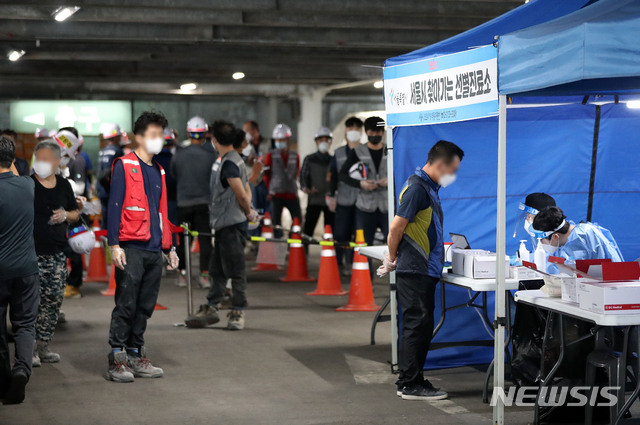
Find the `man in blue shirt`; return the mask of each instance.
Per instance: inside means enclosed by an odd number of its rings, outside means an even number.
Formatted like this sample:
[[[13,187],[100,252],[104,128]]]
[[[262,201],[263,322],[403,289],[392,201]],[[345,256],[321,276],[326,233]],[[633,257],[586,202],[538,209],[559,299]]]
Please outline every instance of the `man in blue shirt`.
[[[399,378],[397,382],[397,394],[407,400],[434,400],[447,398],[447,393],[433,387],[431,383],[423,377],[423,370],[433,332],[434,320],[435,288],[441,276],[444,262],[443,235],[442,225],[443,217],[439,196],[439,189],[453,183],[464,153],[456,144],[446,141],[439,141],[430,149],[426,165],[416,169],[415,174],[408,178],[399,196],[397,212],[391,224],[388,239],[389,252],[385,257],[379,272],[385,273],[396,268],[398,299],[402,314],[401,336],[399,346]]]

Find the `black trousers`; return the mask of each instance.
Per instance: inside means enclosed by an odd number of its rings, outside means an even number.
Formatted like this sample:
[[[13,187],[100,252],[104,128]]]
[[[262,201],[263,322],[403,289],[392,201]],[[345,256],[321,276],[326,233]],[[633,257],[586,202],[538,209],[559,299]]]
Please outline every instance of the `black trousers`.
[[[334,224],[334,220],[335,214],[329,210],[328,206],[324,205],[308,205],[306,213],[303,231],[307,236],[313,236],[313,234],[321,213],[323,214],[324,220],[324,225],[329,225],[333,228]]]
[[[272,214],[273,224],[276,226],[281,226],[281,218],[283,209],[287,208],[293,218],[298,217],[296,218],[301,219],[301,211],[300,204],[298,199],[283,199],[275,197],[272,197]],[[283,231],[277,227],[274,231],[274,236],[278,238],[283,236]]]
[[[109,336],[109,344],[114,348],[138,348],[144,346],[144,334],[148,320],[151,316],[157,301],[162,273],[163,261],[161,252],[151,252],[123,246],[127,263],[124,270],[115,267],[116,290],[115,295],[115,307],[112,313]]]
[[[397,384],[402,387],[415,385],[423,382],[423,370],[433,333],[434,321],[435,289],[439,279],[420,275],[397,273],[397,294],[402,316],[401,333],[398,354],[399,377]]]
[[[178,207],[178,224],[188,223],[191,229],[199,232],[211,234],[211,230],[209,222],[209,206],[205,204],[185,207]],[[212,250],[211,236],[199,236],[198,238],[200,249],[200,270],[203,272],[207,271]],[[179,269],[184,271],[185,248],[190,250],[190,247],[184,247],[181,239],[181,243],[177,250],[180,261]]]
[[[352,242],[355,235],[356,213],[356,205],[346,206],[337,205],[335,215],[335,219],[334,238],[340,242]],[[338,265],[343,266],[343,256],[348,263],[352,263],[353,254],[353,250],[349,249],[344,249],[338,246],[335,247]]]
[[[225,294],[227,279],[231,279],[232,289],[232,303],[234,308],[240,309],[247,306],[246,289],[247,286],[244,250],[247,238],[247,224],[243,223],[242,225],[226,227],[215,231],[215,245],[209,268],[209,274],[212,282],[212,286],[207,296],[208,304],[212,306],[216,306],[222,301]]]
[[[81,254],[76,253],[72,251],[67,253],[66,253],[71,265],[71,270],[68,274],[67,279],[67,284],[78,288],[82,286],[83,274],[83,267],[82,258]]]
[[[40,294],[40,285],[39,274],[37,273],[28,276],[0,281],[0,391],[3,384],[9,383],[9,377],[19,371],[26,374],[28,378],[31,374],[35,335],[35,324],[38,313]],[[10,320],[14,334],[15,347],[14,365],[11,369],[10,354],[7,338],[7,325],[6,320],[8,307],[10,311]]]

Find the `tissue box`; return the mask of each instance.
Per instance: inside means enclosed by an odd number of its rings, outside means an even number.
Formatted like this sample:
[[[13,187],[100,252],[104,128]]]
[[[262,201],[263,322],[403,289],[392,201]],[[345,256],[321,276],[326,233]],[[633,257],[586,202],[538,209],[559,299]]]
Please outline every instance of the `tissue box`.
[[[612,314],[627,314],[640,312],[640,282],[578,282],[578,295],[580,308],[597,313]]]
[[[511,278],[515,279],[519,281],[526,280],[538,280],[543,278],[543,275],[529,268],[521,266],[517,266],[515,267],[511,267]]]
[[[496,254],[488,251],[480,250],[464,250],[454,249],[453,254],[453,259],[452,263],[453,273],[462,275],[471,278],[496,278]],[[505,276],[509,277],[509,258],[505,256]]]

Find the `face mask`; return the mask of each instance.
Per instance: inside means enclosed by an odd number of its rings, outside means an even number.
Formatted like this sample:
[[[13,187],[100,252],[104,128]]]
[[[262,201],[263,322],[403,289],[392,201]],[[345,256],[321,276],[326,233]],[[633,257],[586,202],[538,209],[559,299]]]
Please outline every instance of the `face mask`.
[[[245,136],[245,138],[249,144],[250,143],[253,141],[253,137],[250,133],[246,133]]]
[[[346,138],[348,142],[352,143],[359,142],[361,139],[361,132],[357,130],[351,130],[346,132]]]
[[[287,143],[285,142],[275,142],[275,145],[276,149],[281,150],[286,149],[287,147]]]
[[[376,145],[380,143],[382,140],[382,136],[368,136],[368,141],[372,144]]]
[[[526,232],[530,234],[532,236],[534,236],[534,234],[531,230],[532,222],[533,221],[525,220],[523,226]]]
[[[455,174],[444,174],[439,180],[438,184],[443,188],[448,186],[455,182],[456,178],[457,178]]]
[[[329,143],[327,142],[322,142],[318,144],[318,151],[322,153],[324,153],[328,152],[329,148]]]
[[[559,246],[548,244],[541,243],[541,245],[543,249],[545,252],[550,254],[553,253],[559,249]]]
[[[251,155],[252,151],[252,147],[251,145],[247,145],[242,151],[242,155],[246,156],[244,157],[248,157]]]
[[[70,160],[70,158],[65,156],[61,158],[60,165],[62,167],[66,167],[68,164]]]
[[[49,162],[43,161],[35,161],[33,165],[34,172],[41,178],[45,179],[50,176],[51,176],[53,169],[52,171],[52,166]]]
[[[160,153],[164,144],[164,142],[162,138],[156,138],[152,139],[146,139],[145,142],[145,147],[148,153],[154,155]]]

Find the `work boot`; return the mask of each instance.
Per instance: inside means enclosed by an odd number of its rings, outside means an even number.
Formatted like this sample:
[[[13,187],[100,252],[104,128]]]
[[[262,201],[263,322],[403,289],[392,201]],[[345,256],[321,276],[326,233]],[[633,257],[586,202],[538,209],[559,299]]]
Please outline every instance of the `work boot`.
[[[59,354],[50,351],[49,346],[49,341],[36,341],[36,347],[35,347],[37,358],[38,356],[41,363],[58,363],[61,359]]]
[[[25,391],[26,385],[28,381],[28,377],[22,372],[17,372],[12,375],[11,382],[9,390],[6,395],[6,404],[19,404],[23,402],[25,398]]]
[[[128,357],[126,351],[120,351],[118,352],[112,352],[108,355],[109,361],[109,368],[107,374],[107,379],[116,382],[125,383],[134,382],[134,375],[132,371],[128,366]]]
[[[202,272],[200,278],[199,276],[198,285],[203,289],[210,289],[211,287],[211,283],[209,279],[208,274],[207,272]]]
[[[243,330],[245,325],[244,311],[242,310],[233,309],[228,313],[227,317],[229,318],[227,326],[227,329],[232,330]]]
[[[402,391],[402,400],[440,400],[445,399],[449,396],[447,393],[439,389],[434,387],[427,379],[423,383],[417,384],[411,387],[405,386]]]
[[[220,301],[219,308],[221,310],[229,310],[233,308],[233,306],[232,299],[230,294],[225,294],[225,296],[221,302]]]
[[[65,288],[64,298],[78,299],[82,297],[82,295],[79,288],[71,285],[67,284]]]
[[[32,360],[32,368],[39,367],[41,367],[41,361],[34,349],[34,352]]]
[[[146,354],[144,348],[145,347],[141,347],[139,355],[129,355],[127,364],[130,369],[135,377],[148,378],[158,378],[163,377],[163,369],[153,366],[148,358],[146,358]]]
[[[182,288],[187,287],[186,272],[185,270],[180,270],[182,271],[179,271],[177,280],[175,282],[176,286],[180,287]]]
[[[214,307],[205,304],[200,306],[198,312],[193,315],[188,317],[185,322],[187,327],[194,328],[203,328],[212,325],[216,323],[220,320],[218,313],[218,309]]]

